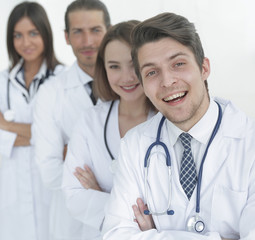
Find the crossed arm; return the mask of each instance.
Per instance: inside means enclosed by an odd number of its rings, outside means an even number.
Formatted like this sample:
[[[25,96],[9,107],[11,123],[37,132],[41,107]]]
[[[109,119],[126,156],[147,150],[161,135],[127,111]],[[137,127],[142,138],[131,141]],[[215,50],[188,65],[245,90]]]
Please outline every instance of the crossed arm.
[[[9,122],[5,120],[2,113],[0,111],[0,129],[17,134],[17,136],[14,143],[14,146],[28,146],[30,145],[31,131],[31,124],[18,123],[14,122]]]

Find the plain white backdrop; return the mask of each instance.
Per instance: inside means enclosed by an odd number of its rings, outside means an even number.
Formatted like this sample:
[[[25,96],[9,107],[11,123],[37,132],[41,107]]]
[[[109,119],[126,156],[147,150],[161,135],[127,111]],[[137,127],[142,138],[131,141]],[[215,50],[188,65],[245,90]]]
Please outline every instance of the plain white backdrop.
[[[107,6],[111,16],[112,24],[131,19],[144,20],[157,14],[168,11],[183,15],[193,22],[194,22],[203,44],[206,56],[210,59],[211,65],[211,74],[208,80],[209,85],[209,89],[211,96],[219,96],[225,98],[230,99],[251,117],[255,119],[255,76],[255,1],[253,0],[143,0],[102,0]],[[73,1],[69,0],[37,0],[45,9],[50,20],[54,36],[54,45],[56,54],[59,60],[70,66],[75,59],[70,46],[66,45],[64,37],[64,15],[67,5]],[[9,66],[6,48],[6,28],[8,17],[14,6],[23,1],[17,0],[0,1],[0,71]]]

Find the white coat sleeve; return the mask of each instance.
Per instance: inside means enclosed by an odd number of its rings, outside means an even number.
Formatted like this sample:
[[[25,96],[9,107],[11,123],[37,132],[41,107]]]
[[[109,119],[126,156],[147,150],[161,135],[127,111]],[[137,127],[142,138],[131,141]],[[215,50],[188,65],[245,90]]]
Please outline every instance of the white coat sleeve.
[[[38,165],[41,175],[43,181],[46,186],[51,189],[60,189],[61,187],[63,168],[63,159],[64,141],[62,136],[62,132],[60,126],[57,122],[55,116],[55,110],[59,108],[57,108],[57,95],[58,89],[54,89],[53,85],[45,84],[40,87],[37,96],[33,115],[34,119],[32,127],[33,141],[35,145],[35,151],[36,161]]]
[[[83,223],[99,230],[101,226],[102,222],[104,218],[104,208],[105,204],[108,200],[110,194],[90,189],[85,189],[74,175],[75,169],[77,167],[84,168],[84,164],[88,165],[93,172],[93,163],[91,159],[91,154],[89,150],[88,145],[86,134],[86,122],[78,121],[73,131],[72,136],[68,145],[68,150],[66,159],[64,165],[63,181],[62,186],[65,194],[66,202],[67,207],[72,216]]]
[[[249,183],[248,196],[246,205],[243,210],[242,213],[240,221],[240,228],[239,226],[240,232],[240,240],[251,240],[255,239],[255,223],[254,219],[255,213],[255,160],[254,160],[253,161],[253,165],[250,171],[249,176]],[[255,156],[252,153],[252,156],[253,160]],[[251,146],[251,148],[254,149],[254,146]],[[252,145],[254,144],[252,141]],[[252,150],[253,153],[255,152]]]
[[[102,234],[104,240],[145,240],[149,239],[158,240],[184,240],[222,240],[218,233],[214,232],[207,233],[206,235],[201,235],[184,231],[176,231],[170,230],[158,232],[155,228],[144,232],[140,230],[138,224],[134,220],[134,216],[132,208],[132,205],[136,204],[136,200],[138,197],[142,197],[143,179],[136,171],[139,171],[139,167],[132,159],[140,149],[130,149],[124,137],[121,142],[119,158],[119,171],[115,174],[114,183],[110,198],[105,209],[105,217]],[[140,145],[133,142],[132,146],[138,146]]]
[[[11,157],[12,149],[13,149],[14,145],[17,135],[18,134],[10,132],[0,129],[0,154],[9,158]]]

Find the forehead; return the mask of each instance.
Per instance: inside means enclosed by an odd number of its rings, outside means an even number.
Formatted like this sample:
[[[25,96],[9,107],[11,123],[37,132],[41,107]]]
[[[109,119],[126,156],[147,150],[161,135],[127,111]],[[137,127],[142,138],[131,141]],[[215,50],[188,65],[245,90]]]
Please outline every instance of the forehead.
[[[154,63],[156,64],[162,61],[166,60],[168,61],[177,54],[180,56],[191,57],[193,58],[194,56],[190,49],[186,46],[175,40],[171,38],[165,38],[152,42],[146,43],[139,48],[137,54],[138,52],[138,57],[139,65],[141,66],[148,63]],[[182,53],[183,54],[178,54],[178,53]]]
[[[131,59],[131,48],[128,44],[123,41],[117,40],[112,40],[106,45],[105,52],[105,61],[115,60],[116,61],[130,61]]]
[[[23,31],[31,30],[32,29],[36,29],[35,25],[33,23],[30,19],[31,18],[25,17],[22,18],[16,23],[14,27],[14,31],[20,32]]]
[[[95,26],[105,26],[104,20],[104,16],[103,11],[97,10],[90,10],[83,9],[79,10],[76,10],[69,13],[68,16],[69,24],[70,28],[91,28]]]

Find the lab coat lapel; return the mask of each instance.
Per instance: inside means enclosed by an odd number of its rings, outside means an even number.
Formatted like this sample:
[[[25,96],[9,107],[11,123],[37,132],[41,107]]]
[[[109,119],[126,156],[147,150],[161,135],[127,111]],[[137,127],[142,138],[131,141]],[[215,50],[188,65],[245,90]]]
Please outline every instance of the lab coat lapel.
[[[228,139],[240,139],[244,137],[244,132],[240,129],[244,129],[246,118],[244,114],[239,112],[236,115],[237,111],[230,102],[224,102],[226,105],[225,109],[224,109],[222,122],[220,128],[213,141],[208,151],[208,153],[204,163],[203,172],[201,191],[201,196],[206,195],[208,190],[210,186],[214,184],[218,174],[219,174],[229,154]],[[218,102],[221,100],[217,100]],[[232,130],[235,129],[235,131]]]

